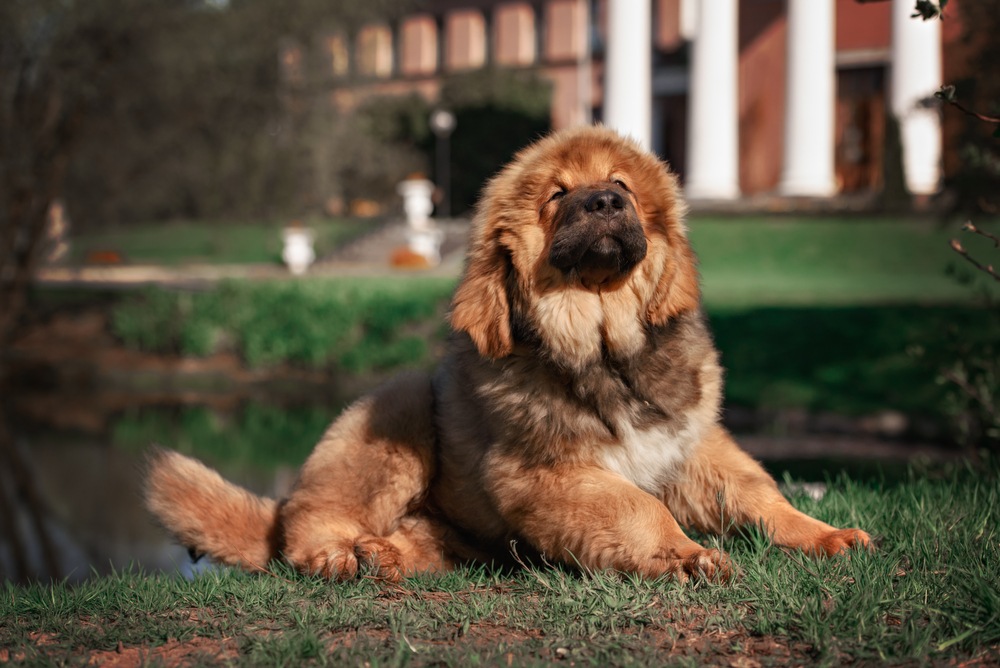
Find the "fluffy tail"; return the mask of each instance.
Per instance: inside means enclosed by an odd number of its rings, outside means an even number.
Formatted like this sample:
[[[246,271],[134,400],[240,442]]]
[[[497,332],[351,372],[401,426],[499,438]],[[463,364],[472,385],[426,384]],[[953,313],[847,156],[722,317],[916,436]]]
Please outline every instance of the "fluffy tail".
[[[195,460],[173,451],[156,449],[150,457],[145,483],[145,505],[183,545],[196,552],[207,554],[217,561],[253,571],[263,570],[267,563],[278,554],[278,503],[272,499],[255,496],[246,490],[224,480],[218,473]]]

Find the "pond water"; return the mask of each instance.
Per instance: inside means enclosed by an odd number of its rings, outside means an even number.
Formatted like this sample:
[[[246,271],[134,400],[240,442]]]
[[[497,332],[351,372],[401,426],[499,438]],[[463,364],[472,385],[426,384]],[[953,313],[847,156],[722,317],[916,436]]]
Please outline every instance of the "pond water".
[[[92,576],[135,567],[147,572],[167,571],[191,574],[207,566],[202,562],[193,565],[185,549],[173,544],[142,506],[141,484],[146,454],[153,443],[197,456],[228,478],[259,494],[282,496],[290,487],[299,466],[337,410],[313,406],[281,407],[247,404],[230,411],[199,406],[136,406],[120,411],[100,426],[55,427],[8,411],[10,445],[0,449],[0,578],[18,581],[57,579],[76,582]]]
[[[137,567],[146,572],[175,572],[187,576],[210,566],[203,561],[196,563],[157,526],[141,504],[141,480],[145,454],[153,442],[196,456],[221,472],[227,478],[260,494],[280,497],[292,486],[297,469],[340,407],[307,405],[277,406],[246,402],[222,410],[201,405],[124,406],[102,424],[55,427],[35,415],[30,419],[8,410],[10,445],[0,452],[0,579],[24,581],[57,579],[74,583],[96,575]],[[907,460],[838,455],[836,449],[813,443],[813,450],[785,448],[764,462],[778,478],[820,482],[844,470],[856,479],[886,481],[905,474]],[[765,457],[777,441],[756,435],[747,439],[755,456]]]

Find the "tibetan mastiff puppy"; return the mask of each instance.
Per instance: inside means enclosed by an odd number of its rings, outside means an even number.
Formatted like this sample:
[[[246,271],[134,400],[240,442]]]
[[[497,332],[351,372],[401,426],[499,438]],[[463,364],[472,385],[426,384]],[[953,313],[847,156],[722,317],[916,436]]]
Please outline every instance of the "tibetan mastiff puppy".
[[[748,525],[763,526],[776,544],[823,556],[869,545],[869,536],[859,529],[837,529],[793,509],[761,466],[740,449],[719,422],[723,375],[701,308],[695,257],[685,236],[684,209],[676,179],[662,162],[607,128],[591,127],[558,132],[523,150],[486,186],[474,218],[466,267],[453,298],[449,350],[434,374],[405,374],[353,405],[334,422],[305,463],[289,497],[279,501],[251,495],[191,458],[163,449],[152,454],[146,482],[147,506],[182,544],[224,563],[255,570],[280,557],[301,571],[345,580],[363,572],[390,579],[413,573],[446,569],[466,559],[504,563],[513,550],[589,569],[611,569],[649,576],[726,578],[732,569],[725,555],[689,539],[683,528],[717,533]]]

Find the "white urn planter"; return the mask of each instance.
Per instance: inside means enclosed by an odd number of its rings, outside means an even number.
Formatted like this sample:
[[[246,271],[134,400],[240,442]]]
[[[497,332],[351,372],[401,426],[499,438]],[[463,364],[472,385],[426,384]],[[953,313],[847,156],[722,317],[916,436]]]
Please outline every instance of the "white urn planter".
[[[282,258],[292,274],[297,275],[304,274],[315,260],[314,237],[312,230],[306,227],[294,226],[285,227],[282,233],[284,245],[282,252]]]
[[[435,266],[441,262],[440,247],[444,236],[444,232],[429,224],[427,228],[418,230],[409,230],[407,234],[408,247],[410,251],[425,258],[429,266]]]
[[[409,179],[398,184],[397,191],[403,199],[403,206],[408,225],[414,229],[420,229],[430,224],[430,216],[433,210],[433,204],[432,197],[435,185],[430,181],[425,179]]]
[[[430,216],[433,210],[432,196],[434,191],[434,183],[425,179],[409,179],[397,185],[397,191],[403,199],[403,206],[408,226],[407,235],[407,244],[410,251],[424,258],[429,266],[434,266],[440,263],[440,247],[444,236],[442,231],[437,228]]]

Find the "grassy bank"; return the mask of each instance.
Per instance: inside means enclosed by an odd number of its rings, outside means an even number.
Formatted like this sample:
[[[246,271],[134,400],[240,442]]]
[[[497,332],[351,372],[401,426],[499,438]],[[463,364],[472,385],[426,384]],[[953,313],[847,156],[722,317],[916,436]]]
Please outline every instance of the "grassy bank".
[[[352,373],[416,364],[426,359],[432,342],[443,339],[445,304],[455,281],[451,279],[424,278],[414,281],[381,279],[355,280],[322,279],[290,282],[223,282],[210,289],[191,293],[149,287],[117,302],[111,312],[111,329],[127,345],[151,352],[203,356],[228,348],[241,354],[250,366],[257,367],[287,362],[319,368],[335,366]]]
[[[878,551],[819,561],[776,549],[755,532],[721,541],[741,570],[735,582],[723,585],[646,581],[605,573],[583,575],[547,567],[506,575],[469,567],[444,576],[410,579],[394,587],[363,580],[338,586],[279,568],[261,577],[226,571],[206,573],[193,580],[125,573],[76,585],[5,586],[0,592],[0,661],[30,664],[123,661],[177,663],[231,662],[276,665],[541,665],[564,659],[576,665],[711,665],[956,663],[974,658],[992,664],[1000,654],[1000,534],[1000,485],[993,474],[960,471],[947,475],[917,476],[897,485],[836,480],[823,500],[792,499],[800,509],[839,525],[860,525],[882,538]]]

